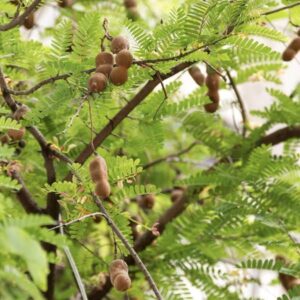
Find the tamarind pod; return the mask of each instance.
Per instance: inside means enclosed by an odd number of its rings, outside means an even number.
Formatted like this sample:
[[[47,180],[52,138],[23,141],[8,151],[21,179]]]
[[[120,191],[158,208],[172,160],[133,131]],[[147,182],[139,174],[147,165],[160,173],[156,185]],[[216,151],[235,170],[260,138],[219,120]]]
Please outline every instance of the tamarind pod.
[[[124,84],[128,79],[128,73],[126,68],[122,66],[116,66],[118,67],[114,67],[110,74],[110,80],[114,85],[118,86]]]
[[[115,277],[113,285],[114,286],[116,290],[123,292],[128,290],[131,286],[131,280],[128,274],[119,274],[119,275]]]
[[[213,103],[219,103],[219,101],[220,99],[218,90],[208,90],[207,96],[208,96]]]
[[[105,199],[110,196],[111,190],[110,185],[108,181],[104,179],[101,179],[101,181],[97,182],[95,188],[95,194],[101,198],[101,199]]]
[[[101,73],[95,73],[91,75],[88,82],[88,87],[90,92],[94,92],[98,93],[102,91],[106,88],[107,84],[107,79],[105,75]]]
[[[115,281],[115,280],[117,276],[121,275],[128,276],[128,271],[120,269],[116,269],[114,272],[110,272],[109,274],[110,276],[110,280],[112,284],[113,286]]]
[[[203,86],[203,85],[205,81],[205,76],[204,76],[199,68],[195,66],[192,67],[188,69],[190,70],[188,70],[190,75],[193,79],[199,86]]]
[[[25,19],[23,24],[26,29],[28,29],[28,30],[33,28],[35,24],[35,16],[33,12],[32,13],[28,15]]]
[[[97,156],[91,161],[89,167],[90,175],[93,181],[94,182],[96,183],[102,180],[107,180],[108,177],[107,172],[107,165],[105,159],[101,156]]]
[[[98,66],[107,64],[112,65],[114,64],[114,58],[112,53],[108,52],[100,52],[96,57],[95,61],[96,63],[97,68]]]
[[[104,74],[108,79],[113,68],[113,65],[107,64],[102,64],[104,65],[99,65],[96,69],[96,73],[100,73]]]
[[[213,74],[208,74],[205,81],[206,85],[209,90],[217,90],[219,89],[219,85],[220,79],[218,74],[216,73],[211,73]]]
[[[282,60],[285,61],[291,61],[296,55],[296,51],[292,50],[294,49],[288,48],[282,53]]]
[[[121,36],[114,37],[111,43],[111,51],[115,54],[119,52],[124,49],[129,49],[129,44],[127,39]]]
[[[209,113],[213,113],[216,112],[219,106],[218,103],[208,103],[204,105],[205,111]]]
[[[16,130],[14,129],[9,129],[7,133],[8,135],[11,139],[16,141],[17,140],[21,140],[23,137],[26,131],[26,129],[25,128],[21,128]]]
[[[109,270],[110,278],[113,285],[114,279],[118,273],[119,274],[122,271],[126,273],[128,273],[128,266],[126,262],[124,260],[120,259],[115,259],[117,260],[112,261],[110,265]]]
[[[298,52],[300,49],[300,37],[297,37],[293,39],[289,45],[288,48],[292,49],[296,52]]]
[[[116,64],[119,66],[125,67],[127,70],[131,66],[133,61],[133,57],[129,50],[123,49],[125,50],[121,50],[116,56]]]

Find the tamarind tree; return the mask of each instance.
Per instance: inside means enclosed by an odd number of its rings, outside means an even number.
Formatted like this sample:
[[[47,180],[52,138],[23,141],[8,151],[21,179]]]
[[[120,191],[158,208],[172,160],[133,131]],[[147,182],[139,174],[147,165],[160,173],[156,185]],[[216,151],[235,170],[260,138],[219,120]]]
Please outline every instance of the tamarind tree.
[[[297,153],[300,135],[300,90],[297,85],[291,94],[285,94],[280,88],[286,84],[280,77],[290,61],[295,61],[300,48],[300,0],[201,0],[173,1],[27,0],[0,0],[0,235],[0,299],[201,299],[202,295],[208,299],[245,299],[244,286],[258,281],[248,270],[273,270],[286,293],[275,295],[280,299],[296,299],[300,294],[300,255],[299,240],[300,220],[299,157]],[[259,111],[249,111],[239,89],[239,84],[252,82],[255,78],[264,83],[274,102]],[[237,108],[242,121],[233,129],[228,127],[222,118],[225,91],[232,91],[230,102]],[[271,43],[285,43],[285,50],[281,53],[274,50]],[[288,28],[277,30],[273,20],[284,20]],[[253,116],[261,117],[261,126],[255,127],[251,121]],[[273,146],[283,145],[280,155],[274,155]],[[186,88],[188,84],[197,86],[190,94]],[[50,20],[48,28],[40,27],[44,20]],[[296,75],[300,82],[300,66]],[[199,292],[192,294],[191,287]]]

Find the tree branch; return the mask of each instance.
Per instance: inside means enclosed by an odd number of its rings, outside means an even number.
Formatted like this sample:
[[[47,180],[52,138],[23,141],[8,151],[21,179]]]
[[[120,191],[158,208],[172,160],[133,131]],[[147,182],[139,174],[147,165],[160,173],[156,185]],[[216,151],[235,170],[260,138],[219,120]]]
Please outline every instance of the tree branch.
[[[240,107],[241,115],[242,115],[243,125],[243,129],[242,134],[245,138],[247,126],[248,121],[247,117],[246,110],[244,103],[237,87],[233,78],[228,70],[226,70],[226,73],[229,80],[230,84],[233,89]]]
[[[174,153],[169,155],[152,161],[144,165],[143,168],[144,170],[149,168],[155,165],[165,161],[168,161],[169,159],[176,158],[188,152],[192,149],[197,145],[200,143],[198,142],[194,142],[187,147],[178,152]]]
[[[256,146],[267,145],[271,145],[273,146],[286,141],[287,140],[293,138],[300,138],[300,126],[297,126],[293,127],[287,126],[261,138],[257,143]]]
[[[16,194],[21,204],[27,213],[39,214],[44,213],[44,210],[40,208],[32,197],[31,193],[30,193],[25,184],[19,173],[17,171],[13,171],[12,174],[12,178],[16,180],[22,186],[21,188]]]
[[[31,5],[30,4],[24,12],[24,13],[12,19],[9,23],[1,25],[0,26],[0,31],[6,31],[11,29],[19,25],[22,25],[27,17],[34,11],[41,2],[41,0],[34,0]]]

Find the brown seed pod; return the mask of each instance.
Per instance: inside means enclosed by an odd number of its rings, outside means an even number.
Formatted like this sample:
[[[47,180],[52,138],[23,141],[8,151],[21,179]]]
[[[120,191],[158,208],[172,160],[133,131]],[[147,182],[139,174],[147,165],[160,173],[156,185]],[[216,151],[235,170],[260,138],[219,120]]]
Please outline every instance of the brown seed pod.
[[[110,279],[112,283],[113,284],[115,277],[121,272],[125,272],[126,275],[128,272],[128,266],[126,262],[124,260],[120,259],[115,259],[117,260],[112,261],[109,268]]]
[[[28,30],[33,28],[35,24],[35,17],[33,11],[32,13],[28,15],[25,19],[23,24],[26,29],[28,29]]]
[[[209,97],[211,101],[215,103],[219,103],[219,101],[220,99],[218,90],[208,90],[207,96]]]
[[[103,180],[97,182],[95,188],[95,194],[101,198],[101,199],[105,199],[110,196],[111,190],[110,185],[108,181],[103,179]]]
[[[288,47],[289,48],[297,52],[300,50],[300,37],[296,37],[296,38],[292,40],[292,41]]]
[[[131,286],[131,280],[128,274],[124,272],[123,272],[116,276],[114,280],[113,285],[114,286],[116,290],[123,292],[128,290]]]
[[[0,138],[0,142],[3,144],[5,144],[9,142],[9,136],[6,134],[2,135]]]
[[[290,61],[295,57],[297,53],[293,50],[294,49],[288,48],[282,53],[282,60],[285,61]]]
[[[108,79],[113,68],[113,65],[109,64],[102,64],[104,65],[99,65],[96,69],[96,73],[100,73],[104,74]]]
[[[128,69],[132,65],[133,59],[133,57],[129,50],[123,49],[125,50],[121,50],[116,56],[116,63],[119,67],[120,66],[124,67]]]
[[[104,90],[106,88],[107,84],[107,79],[105,75],[101,73],[96,73],[92,74],[88,82],[88,87],[90,92],[100,92]]]
[[[113,84],[118,86],[124,84],[128,79],[128,74],[127,69],[121,66],[117,66],[119,67],[114,67],[112,71],[111,72],[110,76],[110,80]]]
[[[25,116],[25,115],[28,111],[29,110],[27,106],[23,105],[19,106],[13,114],[13,118],[16,120],[19,120]]]
[[[17,140],[21,140],[23,137],[25,133],[26,129],[24,127],[16,130],[12,129],[9,129],[7,133],[8,135],[11,139],[16,141]]]
[[[220,79],[218,74],[216,73],[211,73],[213,74],[208,74],[206,78],[206,86],[207,86],[209,90],[217,90],[219,89],[219,85]]]
[[[203,86],[205,80],[205,76],[204,76],[199,68],[195,66],[192,67],[188,69],[189,73],[194,80],[199,86]]]
[[[128,51],[129,47],[129,44],[127,39],[121,36],[114,37],[111,43],[111,51],[115,54],[121,51],[122,50],[127,49]]]
[[[146,209],[152,209],[155,203],[155,198],[153,194],[146,194],[148,195],[144,195],[139,199],[138,203],[141,208]]]
[[[61,7],[71,7],[73,4],[73,0],[58,0],[58,5]]]
[[[204,105],[205,111],[209,113],[213,113],[217,111],[219,105],[217,104],[219,103],[208,103]]]
[[[130,8],[138,6],[137,5],[137,4],[136,0],[124,0],[124,5],[126,8]]]
[[[182,198],[184,191],[181,189],[174,189],[171,194],[171,198],[170,196],[172,202],[176,202],[178,200]]]
[[[102,65],[106,64],[113,65],[114,61],[114,58],[112,53],[108,52],[100,52],[96,57],[96,66]]]
[[[117,260],[113,260],[110,265],[109,270],[110,273],[114,273],[121,270],[128,272],[128,266],[126,262],[124,260],[120,259],[115,259]]]
[[[105,159],[101,156],[97,156],[91,161],[89,167],[90,175],[93,181],[94,182],[96,183],[102,180],[107,180],[108,177],[107,172],[107,165]]]

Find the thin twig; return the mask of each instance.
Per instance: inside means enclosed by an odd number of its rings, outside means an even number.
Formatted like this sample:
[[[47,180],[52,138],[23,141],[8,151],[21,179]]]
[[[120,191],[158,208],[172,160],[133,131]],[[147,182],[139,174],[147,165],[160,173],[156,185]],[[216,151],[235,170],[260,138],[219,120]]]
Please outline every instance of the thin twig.
[[[199,144],[199,142],[194,142],[187,147],[178,152],[174,153],[169,155],[152,161],[148,163],[143,166],[143,170],[147,169],[162,162],[167,161],[170,159],[178,157],[188,152],[194,148],[195,146]]]
[[[88,300],[88,299],[83,282],[79,273],[77,266],[69,248],[70,247],[64,246],[63,245],[63,249],[66,255],[73,273],[79,289],[83,300]],[[60,226],[60,233],[63,237],[64,235],[64,233],[63,226]],[[59,216],[59,222],[62,223],[62,219],[60,213]]]
[[[101,215],[101,216],[106,217],[103,213],[98,212],[94,212],[80,217],[76,219],[74,219],[70,221],[65,223],[61,221],[59,222],[60,224],[56,226],[49,228],[49,230],[54,230],[61,227],[66,227],[75,223],[80,222],[88,218]]]
[[[224,75],[217,69],[209,63],[208,62],[204,60],[203,62],[216,73],[222,78],[224,82],[227,82],[226,76]]]
[[[237,100],[238,101],[242,117],[243,123],[243,129],[242,134],[245,138],[247,127],[248,121],[247,117],[246,110],[244,103],[237,87],[233,78],[228,70],[226,70],[226,73],[229,80],[230,84],[233,89],[236,96]]]
[[[286,6],[285,6],[269,11],[266,12],[261,14],[263,16],[269,15],[285,10],[295,7],[300,5],[300,1],[297,2]]]
[[[156,77],[157,76],[159,80],[164,94],[164,98],[163,100],[160,104],[155,113],[153,117],[153,121],[155,119],[159,111],[165,102],[168,98],[168,95],[166,90],[162,79],[159,71],[157,71],[156,73]]]
[[[122,242],[131,255],[134,260],[136,264],[144,274],[157,299],[162,300],[162,297],[151,275],[142,261],[135,250],[134,250],[126,239],[120,231],[114,222],[110,217],[107,212],[101,200],[94,194],[93,193],[93,197],[96,204],[100,209],[100,210],[106,217],[108,224],[112,229],[114,232]]]

